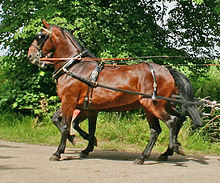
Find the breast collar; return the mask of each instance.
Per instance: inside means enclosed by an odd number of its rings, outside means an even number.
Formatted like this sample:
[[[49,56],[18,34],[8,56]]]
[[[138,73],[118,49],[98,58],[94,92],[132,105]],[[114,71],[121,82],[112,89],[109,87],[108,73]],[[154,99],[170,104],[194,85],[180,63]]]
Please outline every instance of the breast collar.
[[[63,65],[59,67],[59,68],[54,71],[52,75],[55,80],[57,81],[59,77],[63,75],[65,73],[64,70],[65,68],[65,70],[69,70],[71,67],[77,63],[79,63],[81,60],[81,58],[86,57],[89,55],[89,51],[88,50],[84,50],[82,53],[78,53],[75,55],[74,55],[72,59],[67,62]]]

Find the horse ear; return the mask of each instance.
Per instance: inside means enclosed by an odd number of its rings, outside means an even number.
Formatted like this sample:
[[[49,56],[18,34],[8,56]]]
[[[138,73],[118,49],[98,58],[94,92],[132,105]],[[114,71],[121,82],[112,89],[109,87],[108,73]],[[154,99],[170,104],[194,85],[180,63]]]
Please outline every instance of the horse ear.
[[[44,23],[45,28],[49,29],[50,28],[50,24],[48,24],[43,18],[42,21],[43,25]]]

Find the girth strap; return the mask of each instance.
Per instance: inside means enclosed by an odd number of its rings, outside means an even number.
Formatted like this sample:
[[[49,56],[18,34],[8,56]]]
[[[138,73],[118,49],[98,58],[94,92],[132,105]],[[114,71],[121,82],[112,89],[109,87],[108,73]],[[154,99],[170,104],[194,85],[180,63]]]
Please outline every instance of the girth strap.
[[[95,68],[92,72],[90,76],[89,81],[93,83],[97,83],[96,82],[98,78],[99,74],[104,67],[104,65],[101,61]],[[88,87],[87,94],[84,100],[84,108],[90,108],[90,107],[92,103],[93,89],[95,87],[91,87],[89,84]]]
[[[152,97],[153,102],[156,102],[157,98],[157,86],[155,72],[153,66],[152,67],[151,63],[147,62],[145,62],[149,65],[153,79],[153,93],[151,99]]]

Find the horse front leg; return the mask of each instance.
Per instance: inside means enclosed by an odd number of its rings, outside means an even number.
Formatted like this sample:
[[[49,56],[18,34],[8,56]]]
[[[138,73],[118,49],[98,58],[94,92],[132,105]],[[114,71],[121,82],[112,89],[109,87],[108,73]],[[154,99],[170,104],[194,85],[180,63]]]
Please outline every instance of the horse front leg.
[[[62,122],[59,127],[60,127],[61,137],[60,143],[57,150],[50,158],[51,161],[57,161],[61,158],[61,154],[64,153],[66,145],[66,143],[68,136],[70,132],[71,121],[72,117],[72,113],[75,105],[71,104],[71,102],[67,101],[62,101]]]
[[[87,148],[80,153],[80,157],[83,158],[88,157],[90,152],[92,152],[94,150],[94,146],[96,142],[95,143],[96,139],[95,137],[96,125],[98,113],[97,111],[89,111],[88,115],[89,125],[89,139],[88,137],[89,142]]]
[[[58,129],[61,133],[63,131],[62,120],[62,112],[60,107],[53,115],[52,119],[51,119],[53,123]],[[73,145],[75,144],[74,141],[76,136],[74,135],[70,135],[70,134],[69,132],[67,139],[68,137],[68,139]]]
[[[61,158],[61,154],[64,153],[66,145],[66,141],[69,133],[69,129],[66,124],[62,124],[61,136],[60,145],[58,147],[57,151],[50,157],[50,161],[57,161]]]

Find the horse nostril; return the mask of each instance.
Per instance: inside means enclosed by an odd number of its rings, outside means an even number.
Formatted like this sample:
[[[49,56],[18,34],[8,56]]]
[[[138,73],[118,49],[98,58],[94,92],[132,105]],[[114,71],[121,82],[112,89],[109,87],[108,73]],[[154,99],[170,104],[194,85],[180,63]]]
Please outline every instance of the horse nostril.
[[[33,59],[32,58],[32,55],[30,53],[28,56],[29,60]]]

